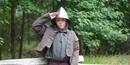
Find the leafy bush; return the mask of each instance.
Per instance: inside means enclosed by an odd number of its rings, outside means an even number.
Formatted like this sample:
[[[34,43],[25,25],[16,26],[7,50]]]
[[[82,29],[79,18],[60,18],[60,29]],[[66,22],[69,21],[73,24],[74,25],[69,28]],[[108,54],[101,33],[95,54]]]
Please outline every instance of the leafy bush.
[[[123,8],[127,8],[129,7],[128,0],[119,0],[121,1],[111,0],[113,1],[109,0],[78,0],[75,4],[76,6],[68,6],[67,10],[69,11],[70,19],[73,21],[72,26],[76,31],[79,36],[80,40],[81,40],[81,44],[82,44],[85,50],[86,46],[88,48],[90,52],[94,50],[100,53],[100,51],[104,53],[115,53],[120,51],[121,50],[116,50],[116,44],[120,43],[120,44],[126,41],[127,40],[128,32],[128,27],[126,22],[129,22],[124,18],[126,18],[126,14],[128,14],[128,11],[120,9]],[[75,7],[76,8],[71,8],[71,7]],[[122,32],[126,31],[125,32],[125,33]]]

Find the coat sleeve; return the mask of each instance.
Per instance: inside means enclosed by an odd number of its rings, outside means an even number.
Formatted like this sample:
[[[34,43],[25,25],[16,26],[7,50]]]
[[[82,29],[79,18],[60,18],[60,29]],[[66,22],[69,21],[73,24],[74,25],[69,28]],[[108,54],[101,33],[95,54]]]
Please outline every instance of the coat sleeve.
[[[77,40],[79,40],[75,33],[74,34],[74,41],[73,48],[73,52],[70,64],[73,65],[78,65],[79,53],[79,41]]]
[[[41,16],[33,22],[32,26],[35,31],[42,36],[44,33],[47,27],[45,24],[46,23],[51,20],[51,19],[48,13],[46,14]]]

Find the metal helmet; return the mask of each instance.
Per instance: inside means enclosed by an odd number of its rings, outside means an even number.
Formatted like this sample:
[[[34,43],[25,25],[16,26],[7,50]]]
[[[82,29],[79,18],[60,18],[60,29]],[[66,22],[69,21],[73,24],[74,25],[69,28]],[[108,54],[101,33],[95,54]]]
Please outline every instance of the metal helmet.
[[[63,7],[59,7],[61,8],[56,12],[59,12],[59,16],[58,14],[57,18],[62,18],[69,19],[68,16],[68,15],[64,8]]]

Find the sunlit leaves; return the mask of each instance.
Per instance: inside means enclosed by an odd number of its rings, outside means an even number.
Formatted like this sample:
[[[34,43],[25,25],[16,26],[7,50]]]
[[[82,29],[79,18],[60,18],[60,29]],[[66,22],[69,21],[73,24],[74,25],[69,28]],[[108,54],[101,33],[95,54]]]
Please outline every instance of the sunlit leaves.
[[[1,36],[0,38],[0,45],[1,47],[4,43],[4,40]]]

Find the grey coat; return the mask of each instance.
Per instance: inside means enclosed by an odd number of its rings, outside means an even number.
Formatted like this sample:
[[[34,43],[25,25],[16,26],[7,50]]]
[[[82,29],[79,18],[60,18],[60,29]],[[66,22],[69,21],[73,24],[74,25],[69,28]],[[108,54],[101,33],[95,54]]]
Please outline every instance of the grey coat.
[[[45,51],[45,48],[50,48],[52,44],[56,33],[54,28],[50,27],[48,27],[44,24],[48,22],[48,21],[52,21],[51,20],[48,14],[46,14],[40,17],[35,21],[34,22],[32,25],[34,30],[39,34],[43,37],[42,38],[40,42],[36,48],[33,50],[39,51],[37,52],[45,53],[46,49]],[[78,39],[74,31],[73,30],[69,30],[69,32],[67,34],[68,40],[69,38],[66,50],[67,56],[71,57],[70,58],[70,65],[78,65],[78,61],[79,51],[79,44]]]

